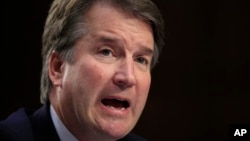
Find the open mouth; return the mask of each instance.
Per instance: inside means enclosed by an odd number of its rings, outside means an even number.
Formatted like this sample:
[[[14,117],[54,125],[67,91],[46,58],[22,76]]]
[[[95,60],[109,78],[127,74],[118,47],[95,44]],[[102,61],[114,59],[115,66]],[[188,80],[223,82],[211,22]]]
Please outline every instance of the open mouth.
[[[103,102],[101,103],[107,107],[112,108],[113,108],[121,110],[124,110],[129,107],[129,102],[125,100],[111,99],[104,99],[100,102]]]

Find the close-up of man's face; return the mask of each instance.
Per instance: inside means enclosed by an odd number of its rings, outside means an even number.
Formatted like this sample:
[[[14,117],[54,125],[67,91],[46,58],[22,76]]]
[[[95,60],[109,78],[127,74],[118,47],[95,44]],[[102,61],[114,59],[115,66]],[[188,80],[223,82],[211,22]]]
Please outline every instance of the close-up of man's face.
[[[2,53],[11,53],[11,60],[2,55],[3,65],[0,73],[6,77],[1,77],[1,88],[2,92],[0,100],[0,141],[206,141],[249,140],[250,135],[250,101],[250,75],[249,8],[248,1],[230,0],[203,1],[161,0],[33,0],[18,1],[3,0],[1,4],[1,49]]]
[[[152,30],[149,24],[141,20],[121,11],[106,5],[96,4],[87,12],[87,20],[88,32],[80,39],[75,44],[75,51],[74,58],[72,63],[66,62],[61,63],[59,78],[52,78],[52,83],[59,82],[61,94],[59,97],[57,104],[60,105],[60,116],[66,126],[69,125],[69,130],[77,136],[82,136],[76,131],[81,131],[90,137],[98,134],[99,138],[108,138],[114,140],[124,136],[133,129],[139,118],[144,108],[149,92],[151,80],[150,67],[154,51],[154,42]],[[53,56],[51,60],[53,61]]]

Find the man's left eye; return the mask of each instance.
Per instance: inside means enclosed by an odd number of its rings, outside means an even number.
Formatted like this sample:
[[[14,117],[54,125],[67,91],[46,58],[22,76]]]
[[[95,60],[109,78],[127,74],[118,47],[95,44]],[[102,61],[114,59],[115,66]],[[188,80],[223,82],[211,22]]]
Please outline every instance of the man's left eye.
[[[147,65],[148,64],[148,60],[143,57],[140,57],[136,58],[136,61],[139,63]]]

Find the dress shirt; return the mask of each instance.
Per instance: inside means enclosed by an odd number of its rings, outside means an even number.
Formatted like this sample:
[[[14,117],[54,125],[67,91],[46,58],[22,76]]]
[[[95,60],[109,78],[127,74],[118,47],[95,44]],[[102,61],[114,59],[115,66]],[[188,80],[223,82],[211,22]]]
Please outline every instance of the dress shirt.
[[[68,130],[58,116],[54,109],[52,105],[50,105],[50,109],[51,117],[57,133],[60,139],[60,141],[78,141],[74,135]]]

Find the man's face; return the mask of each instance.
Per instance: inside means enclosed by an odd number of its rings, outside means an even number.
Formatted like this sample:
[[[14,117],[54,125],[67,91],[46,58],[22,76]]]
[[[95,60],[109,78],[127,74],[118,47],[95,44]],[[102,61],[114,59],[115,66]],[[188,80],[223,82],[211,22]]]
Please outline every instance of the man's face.
[[[88,33],[75,44],[76,50],[73,63],[66,63],[63,65],[62,82],[60,89],[59,102],[62,112],[61,119],[75,136],[80,136],[86,134],[102,138],[106,137],[110,139],[118,139],[130,132],[137,122],[142,112],[146,102],[150,86],[151,79],[150,70],[150,66],[153,55],[154,45],[154,41],[151,27],[143,21],[127,15],[119,11],[108,6],[103,6],[96,4],[87,14],[87,23],[89,27]]]

